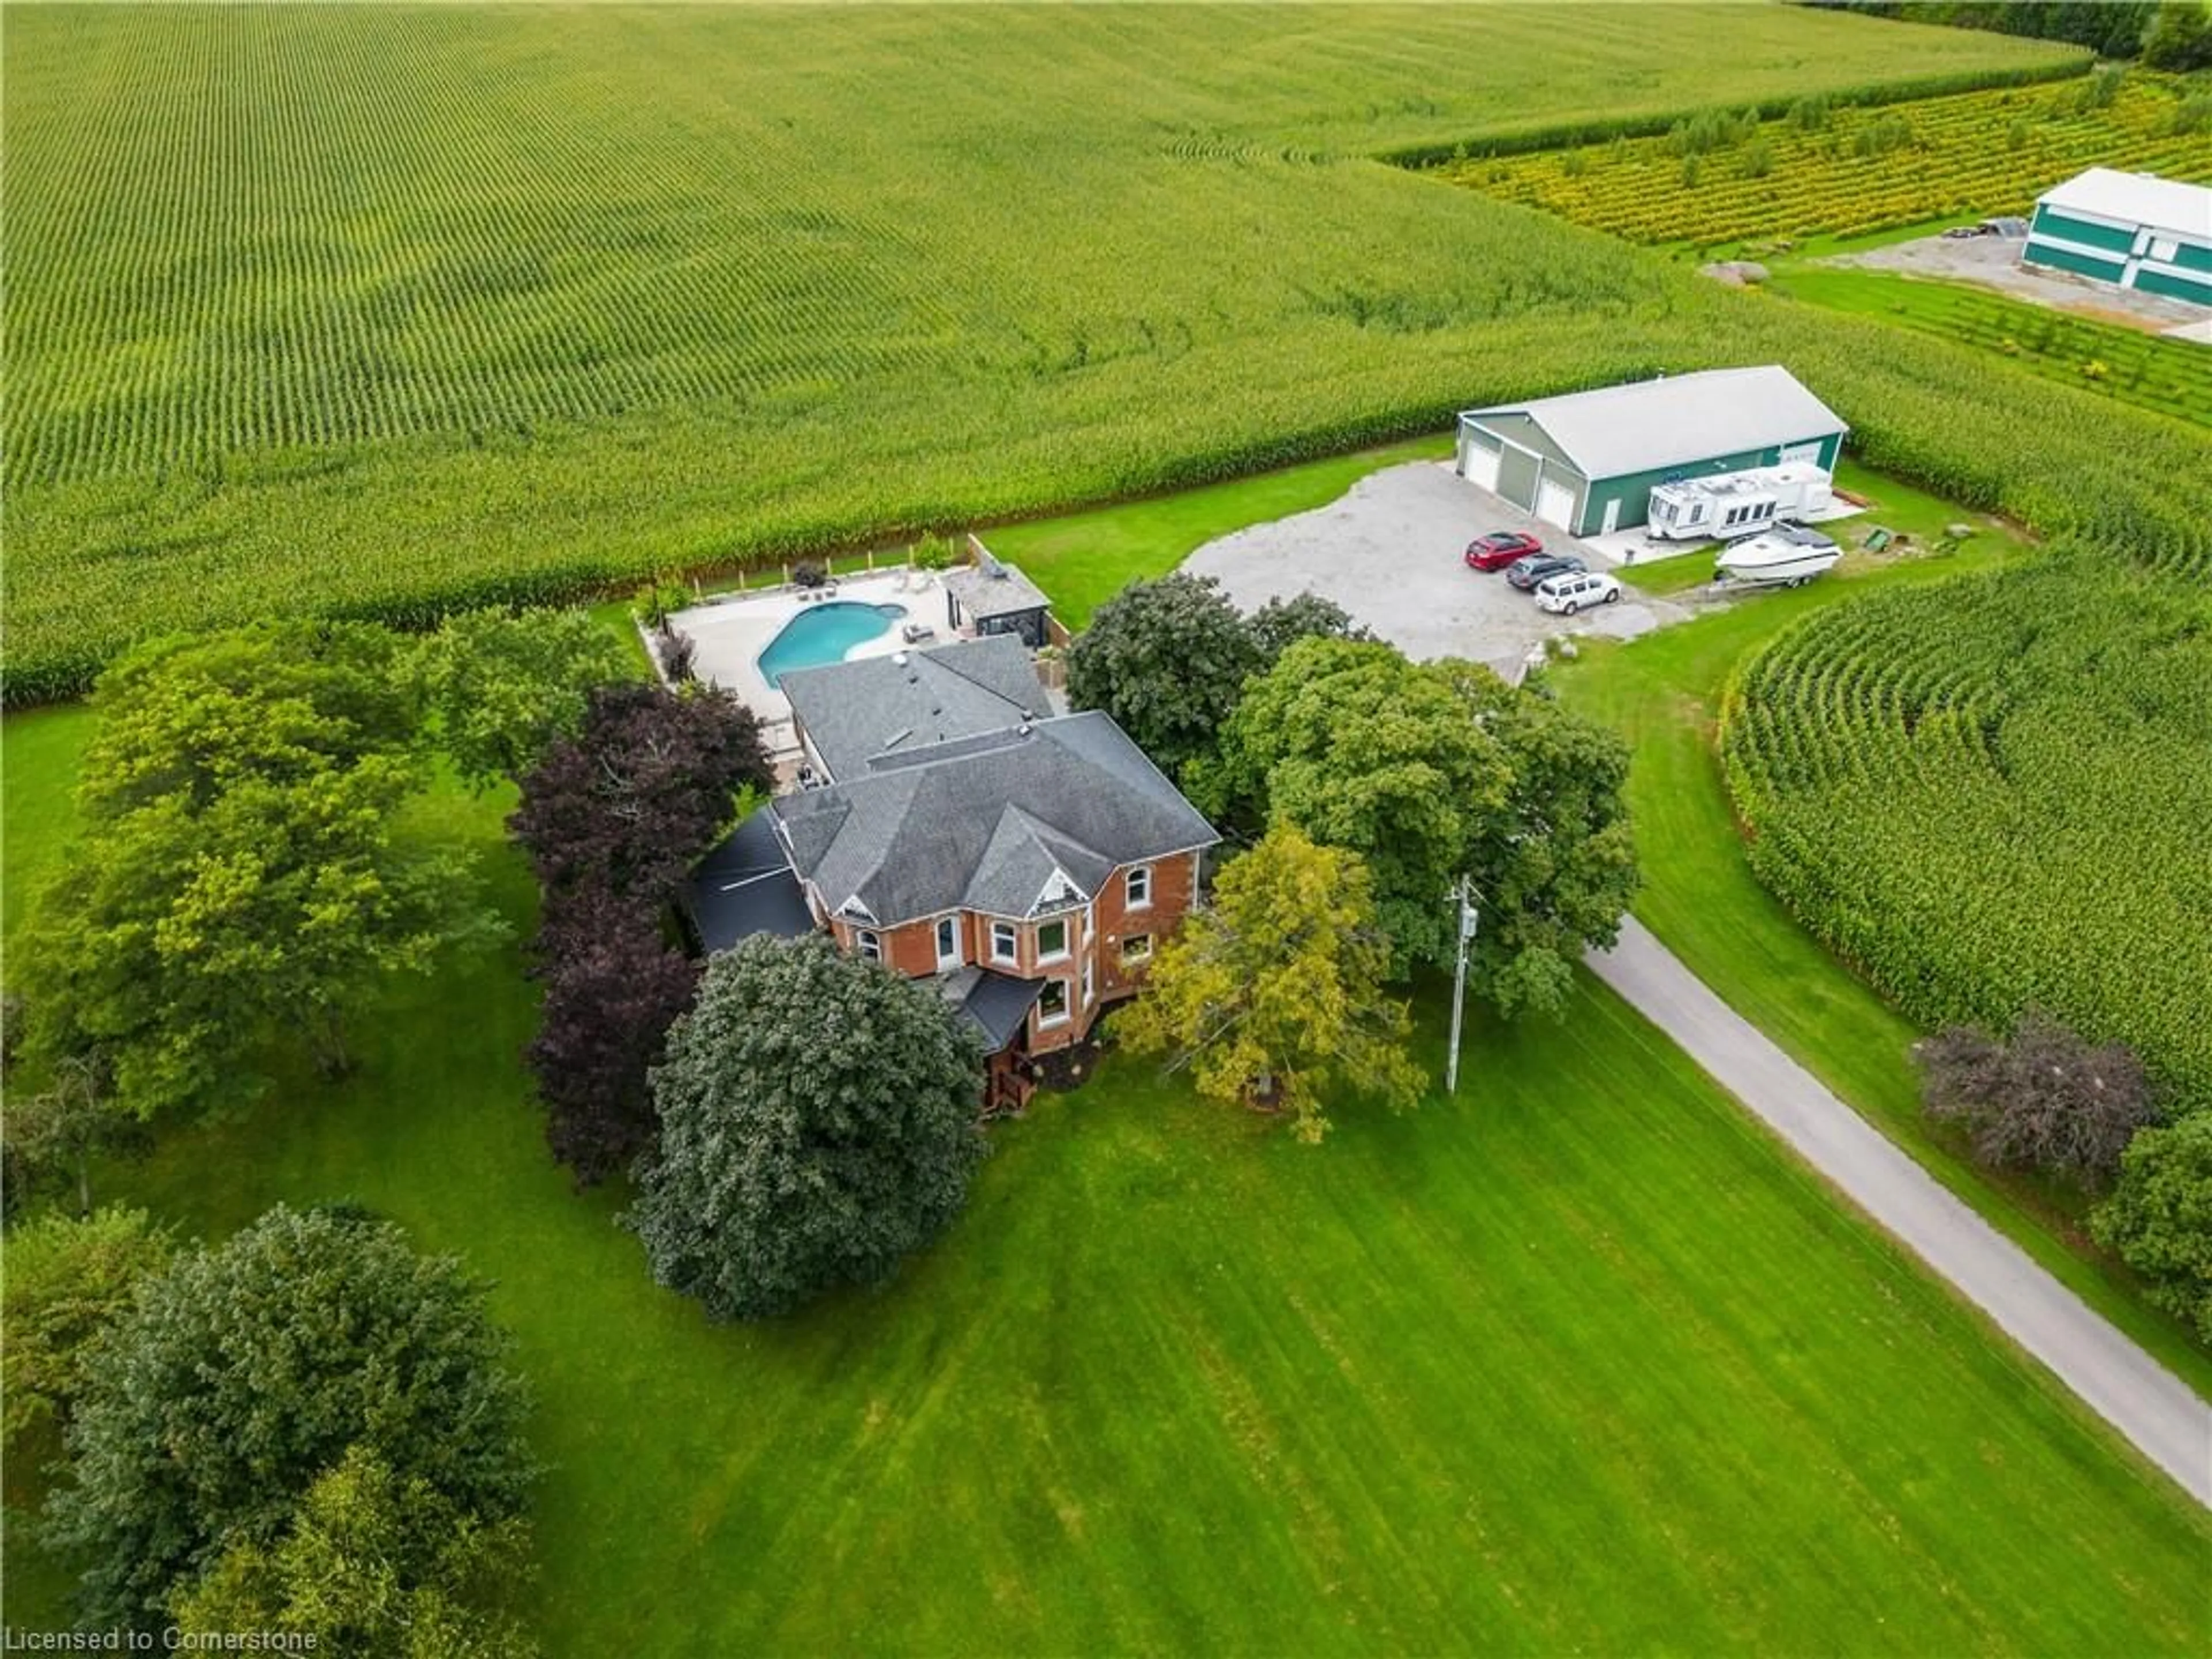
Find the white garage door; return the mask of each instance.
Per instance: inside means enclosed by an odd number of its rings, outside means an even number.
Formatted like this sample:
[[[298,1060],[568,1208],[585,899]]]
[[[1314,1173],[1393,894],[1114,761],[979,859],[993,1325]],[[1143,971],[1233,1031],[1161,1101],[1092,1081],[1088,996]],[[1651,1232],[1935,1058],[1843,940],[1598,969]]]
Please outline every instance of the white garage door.
[[[1816,441],[1785,446],[1779,450],[1779,461],[1784,464],[1798,462],[1818,462],[1823,441]]]
[[[1547,478],[1540,480],[1534,514],[1540,520],[1565,530],[1570,529],[1576,504],[1576,494],[1571,487]]]
[[[1464,477],[1483,489],[1494,491],[1498,483],[1502,457],[1501,450],[1487,447],[1471,436],[1463,441],[1461,471]]]

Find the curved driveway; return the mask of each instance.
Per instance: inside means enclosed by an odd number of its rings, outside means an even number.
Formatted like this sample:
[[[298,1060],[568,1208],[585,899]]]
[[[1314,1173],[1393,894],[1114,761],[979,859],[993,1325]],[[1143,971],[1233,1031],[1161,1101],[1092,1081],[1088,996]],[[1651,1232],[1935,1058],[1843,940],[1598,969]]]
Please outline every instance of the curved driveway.
[[[2202,1504],[2212,1508],[2212,1407],[2089,1308],[1729,1007],[1631,916],[1614,950],[1589,955],[1592,969],[1783,1138],[1857,1206],[1950,1283]]]

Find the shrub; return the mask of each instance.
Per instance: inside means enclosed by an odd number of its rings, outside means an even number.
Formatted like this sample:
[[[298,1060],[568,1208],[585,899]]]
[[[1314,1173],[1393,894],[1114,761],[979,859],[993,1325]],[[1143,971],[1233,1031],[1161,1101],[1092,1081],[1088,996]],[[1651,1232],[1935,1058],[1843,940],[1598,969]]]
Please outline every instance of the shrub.
[[[947,569],[962,562],[965,550],[959,541],[951,536],[930,535],[923,538],[914,546],[910,561],[917,568],[931,571]]]
[[[2074,98],[2074,107],[2077,112],[2087,113],[2108,108],[2118,94],[2126,72],[2124,67],[2115,64],[2099,67],[2077,88]]]
[[[663,673],[671,684],[680,687],[693,683],[696,678],[695,665],[697,641],[691,635],[672,626],[665,626],[655,635],[654,647]]]
[[[2092,1214],[2092,1233],[2149,1281],[2151,1299],[2190,1323],[2202,1340],[2212,1344],[2212,1111],[2199,1111],[2167,1127],[2145,1129],[2135,1137],[2122,1157],[2120,1178],[2112,1196]]]
[[[1850,151],[1861,159],[1876,159],[1907,147],[1914,142],[1914,131],[1911,120],[1899,112],[1886,112],[1858,128],[1851,137]]]
[[[167,1264],[173,1241],[143,1211],[109,1206],[82,1219],[49,1214],[16,1227],[8,1237],[4,1278],[0,1278],[0,1345],[6,1355],[6,1386],[0,1414],[9,1456],[22,1452],[24,1437],[42,1425],[65,1427],[84,1385],[88,1352],[95,1337],[131,1306],[137,1281]]]
[[[2093,1188],[2110,1182],[2132,1136],[2154,1120],[2150,1088],[2139,1060],[2123,1044],[2090,1045],[2039,1010],[2030,1010],[2008,1041],[2002,1042],[1969,1027],[1952,1027],[1915,1045],[1923,1079],[1924,1109],[1936,1121],[1961,1123],[1970,1132],[1976,1159],[1993,1168],[2028,1169]]]

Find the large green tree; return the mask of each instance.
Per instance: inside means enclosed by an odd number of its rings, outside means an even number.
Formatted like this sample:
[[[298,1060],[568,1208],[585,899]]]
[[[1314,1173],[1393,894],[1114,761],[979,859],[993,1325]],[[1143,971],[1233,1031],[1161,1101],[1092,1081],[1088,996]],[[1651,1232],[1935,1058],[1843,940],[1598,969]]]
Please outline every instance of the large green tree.
[[[135,1301],[89,1352],[68,1440],[74,1478],[48,1504],[54,1540],[85,1557],[84,1613],[96,1623],[147,1625],[239,1544],[271,1546],[286,1533],[313,1482],[356,1444],[374,1453],[401,1483],[422,1482],[459,1510],[495,1525],[519,1513],[536,1468],[520,1437],[526,1392],[504,1364],[508,1345],[487,1315],[484,1288],[451,1259],[417,1255],[395,1226],[343,1209],[299,1212],[280,1206],[225,1243],[183,1254],[161,1275],[141,1282]]]
[[[2195,1112],[2166,1127],[2145,1129],[2136,1135],[2122,1157],[2119,1178],[2112,1194],[2092,1214],[2093,1234],[2149,1282],[2152,1300],[2190,1323],[2203,1340],[2212,1343],[2212,1109]]]
[[[1317,842],[1360,853],[1371,872],[1378,910],[1401,972],[1417,961],[1448,966],[1456,945],[1452,889],[1462,877],[1470,882],[1482,918],[1470,966],[1471,984],[1505,1012],[1563,1006],[1574,962],[1586,945],[1611,943],[1637,885],[1624,799],[1628,751],[1621,741],[1534,692],[1507,687],[1486,668],[1465,662],[1411,663],[1387,643],[1312,637],[1292,645],[1269,672],[1251,684],[1223,733],[1218,761],[1195,768],[1189,781],[1200,808],[1236,825],[1294,823]]]
[[[2212,67],[2212,9],[2202,0],[2163,0],[2142,36],[2142,58],[2146,66],[2178,73],[2186,73]]]
[[[658,1146],[640,1164],[641,1194],[629,1216],[659,1282],[700,1300],[715,1318],[774,1316],[834,1285],[878,1284],[948,1227],[964,1203],[969,1176],[986,1149],[978,1122],[983,1074],[975,1040],[933,987],[841,953],[823,937],[787,941],[758,935],[710,958],[691,1011],[675,1023],[651,1082],[660,1122]]]
[[[8,1456],[22,1454],[31,1437],[65,1427],[85,1382],[85,1359],[91,1341],[131,1304],[137,1282],[166,1265],[173,1249],[170,1238],[143,1210],[112,1206],[81,1218],[48,1213],[16,1226],[7,1235],[4,1275],[0,1275],[0,1352],[5,1352],[5,1389],[0,1395],[0,1416]]]
[[[530,1528],[520,1516],[492,1522],[459,1507],[421,1476],[402,1480],[374,1452],[356,1445],[308,1489],[287,1532],[274,1545],[240,1536],[208,1573],[171,1601],[178,1631],[203,1638],[241,1631],[269,1630],[313,1638],[317,1652],[348,1659],[525,1659],[536,1650],[512,1612],[513,1594],[531,1577]]]
[[[1168,777],[1176,778],[1189,763],[1212,754],[1218,732],[1236,706],[1247,679],[1263,666],[1261,651],[1246,622],[1213,579],[1178,573],[1130,585],[1101,607],[1067,653],[1067,694],[1073,708],[1104,710]]]
[[[1417,1100],[1427,1079],[1405,1048],[1410,1026],[1405,1004],[1383,989],[1391,951],[1377,921],[1367,870],[1356,853],[1316,844],[1295,826],[1284,823],[1223,869],[1209,906],[1189,916],[1178,935],[1162,947],[1149,973],[1146,994],[1117,1017],[1119,1033],[1135,1052],[1169,1054],[1173,1066],[1188,1066],[1194,1085],[1206,1098],[1287,1112],[1302,1139],[1319,1140],[1329,1127],[1328,1109],[1342,1098],[1364,1096],[1401,1109]]]
[[[478,791],[500,779],[518,780],[540,763],[556,740],[574,737],[583,726],[589,693],[597,686],[639,678],[641,665],[618,639],[585,610],[534,608],[518,611],[493,608],[453,615],[419,644],[415,665],[439,742],[464,781]]]
[[[422,969],[446,944],[491,931],[459,857],[409,823],[408,806],[425,781],[417,704],[404,687],[395,643],[383,629],[331,624],[270,628],[147,647],[102,678],[78,797],[82,829],[38,899],[15,965],[27,1007],[27,1059],[35,1070],[71,1057],[96,1064],[118,1109],[142,1119],[234,1102],[258,1091],[272,1044],[303,1039],[326,1073],[346,1069],[345,1023],[394,972]]]
[[[1335,602],[1310,592],[1269,600],[1247,617],[1221,592],[1217,579],[1179,573],[1127,586],[1101,609],[1068,653],[1068,694],[1072,708],[1105,710],[1170,779],[1214,757],[1219,732],[1253,676],[1265,672],[1295,641],[1310,637],[1372,638]]]

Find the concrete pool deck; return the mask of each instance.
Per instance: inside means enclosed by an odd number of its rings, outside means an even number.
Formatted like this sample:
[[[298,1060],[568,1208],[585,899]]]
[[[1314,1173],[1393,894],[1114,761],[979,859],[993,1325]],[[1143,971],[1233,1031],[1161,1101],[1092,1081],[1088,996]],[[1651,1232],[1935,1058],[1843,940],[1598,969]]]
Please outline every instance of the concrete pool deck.
[[[921,647],[947,642],[955,636],[948,623],[943,579],[939,574],[904,568],[839,579],[833,597],[807,599],[796,586],[726,594],[672,614],[671,624],[695,642],[694,671],[700,679],[734,692],[758,715],[771,757],[781,763],[794,759],[799,752],[787,698],[768,684],[758,666],[758,657],[795,617],[832,602],[904,605],[908,616],[846,651],[843,660],[889,654],[910,647],[902,629],[907,623],[929,627],[934,633],[915,644]]]

